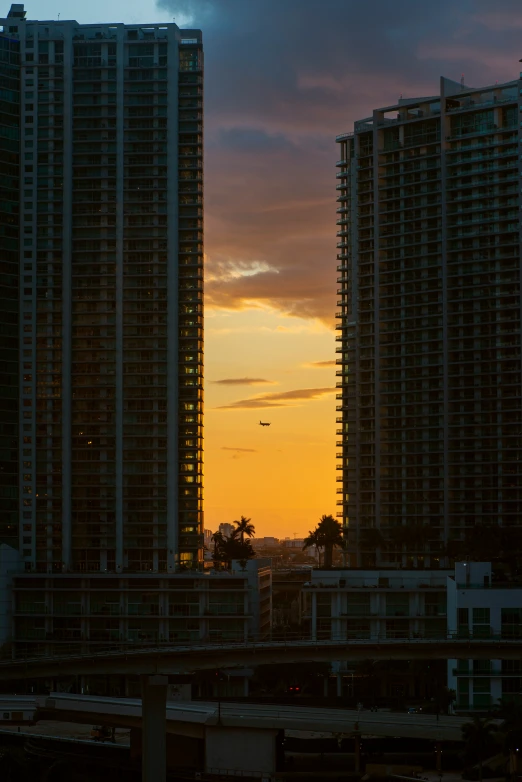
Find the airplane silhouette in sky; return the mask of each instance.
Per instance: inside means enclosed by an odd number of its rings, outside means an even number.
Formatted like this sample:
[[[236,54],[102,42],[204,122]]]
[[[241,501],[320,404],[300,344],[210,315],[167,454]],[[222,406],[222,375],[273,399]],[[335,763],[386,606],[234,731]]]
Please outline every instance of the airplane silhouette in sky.
[[[261,426],[269,426],[272,425],[268,422],[264,422],[260,421],[259,424]]]

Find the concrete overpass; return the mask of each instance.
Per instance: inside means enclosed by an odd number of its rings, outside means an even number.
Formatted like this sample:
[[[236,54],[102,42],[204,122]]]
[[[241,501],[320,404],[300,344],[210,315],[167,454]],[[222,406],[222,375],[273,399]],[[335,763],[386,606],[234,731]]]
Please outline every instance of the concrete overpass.
[[[409,659],[474,659],[481,660],[504,659],[520,660],[520,641],[516,639],[446,639],[320,640],[207,643],[184,645],[162,645],[146,646],[124,645],[98,652],[89,651],[82,654],[54,655],[22,659],[5,659],[0,662],[0,680],[10,680],[73,675],[116,674],[155,675],[184,674],[204,669],[242,667],[285,662],[326,661],[371,659],[376,660]]]
[[[228,703],[178,701],[166,703],[166,732],[203,738],[205,729],[219,724],[226,727],[267,729],[368,735],[380,737],[425,738],[443,741],[462,741],[461,726],[469,721],[469,717],[434,715],[398,712],[321,708],[304,706],[243,703]],[[61,693],[52,693],[47,696],[0,696],[0,712],[8,709],[18,713],[24,712],[24,722],[47,720],[89,724],[104,723],[126,728],[141,727],[142,703],[140,699],[103,697]]]
[[[308,731],[348,736],[354,738],[356,758],[360,757],[361,739],[365,736],[427,738],[439,745],[444,741],[461,741],[461,728],[468,718],[415,714],[315,708],[296,706],[196,702],[166,702],[163,714],[163,725],[159,726],[160,715],[144,700],[112,698],[52,693],[48,696],[0,696],[0,710],[12,709],[20,720],[37,722],[43,720],[68,723],[101,724],[131,729],[131,749],[136,746],[132,738],[141,732],[143,743],[143,758],[144,780],[164,781],[166,772],[158,767],[159,759],[175,748],[177,762],[199,753],[204,771],[231,774],[245,772],[271,779],[276,770],[277,737],[286,731]],[[150,732],[151,716],[155,724],[155,733]],[[162,686],[157,681],[152,687]]]
[[[166,777],[167,731],[166,699],[169,674],[182,674],[205,669],[287,662],[352,660],[370,659],[379,660],[402,659],[520,659],[520,641],[514,640],[445,638],[432,640],[416,639],[297,641],[276,641],[150,646],[135,648],[122,645],[111,651],[63,656],[43,656],[38,658],[5,660],[0,663],[0,679],[5,680],[97,674],[140,674],[142,686],[141,719],[143,782],[164,782]],[[270,773],[275,769],[277,728],[275,714],[271,714],[269,720],[258,712],[257,717],[263,723],[259,726],[245,727],[245,713],[238,716],[241,726],[223,725],[222,720],[213,726],[205,725],[205,757],[214,757],[215,767],[225,768],[226,758],[223,747],[235,746],[241,757],[235,759],[236,768],[248,769],[248,760],[259,756],[260,771]],[[333,721],[339,726],[343,719],[337,714]],[[288,727],[289,714],[285,714],[284,727]],[[348,731],[355,730],[344,717]],[[432,738],[441,740],[445,737],[432,734]],[[53,709],[51,698],[45,708]],[[443,730],[440,721],[437,730]],[[371,724],[372,729],[380,726]]]

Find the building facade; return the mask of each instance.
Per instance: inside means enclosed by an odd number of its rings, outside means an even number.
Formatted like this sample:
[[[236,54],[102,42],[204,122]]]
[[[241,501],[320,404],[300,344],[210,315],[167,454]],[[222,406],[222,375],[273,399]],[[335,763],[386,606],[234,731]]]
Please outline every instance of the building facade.
[[[477,524],[520,525],[522,502],[522,468],[521,325],[520,118],[522,82],[518,80],[475,90],[443,78],[438,96],[400,100],[397,104],[376,110],[370,118],[356,122],[354,132],[339,136],[338,187],[338,388],[339,503],[352,565],[399,563],[405,566],[439,567],[444,563],[447,542],[463,539],[465,529]]]
[[[310,581],[304,585],[305,614],[309,619],[312,639],[350,640],[355,639],[445,638],[447,633],[446,588],[447,577],[452,571],[361,569],[334,569],[326,571],[312,570]]]
[[[0,244],[1,248],[0,271],[0,506],[2,510],[0,517],[0,543],[18,547],[19,489],[19,309],[19,275],[20,271],[19,248],[19,182],[20,148],[19,144],[20,120],[20,41],[8,32],[0,36],[0,71],[2,82],[2,95],[0,101],[0,166],[2,173],[0,181]]]
[[[507,639],[522,638],[522,585],[494,582],[490,563],[470,563],[456,563],[454,575],[447,579],[448,632],[462,637],[479,638],[497,637]],[[498,706],[500,700],[522,702],[522,655],[520,660],[448,660],[448,686],[456,692],[456,707],[463,710],[484,710]]]
[[[230,572],[182,573],[161,575],[139,574],[26,574],[13,576],[11,653],[16,657],[30,657],[55,653],[65,654],[108,649],[122,644],[133,645],[157,643],[203,642],[256,639],[268,636],[271,627],[272,591],[271,568],[266,560],[250,560],[244,569],[238,562],[233,562]]]
[[[27,21],[23,5],[17,4],[0,24],[0,66],[11,87],[0,105],[0,152],[10,176],[3,178],[0,224],[7,242],[0,272],[10,283],[1,287],[6,359],[0,383],[8,388],[0,410],[1,460],[7,459],[9,470],[0,472],[2,500],[8,495],[19,506],[2,517],[2,540],[19,524],[18,544],[28,572],[169,572],[198,566],[202,559],[203,279],[203,70],[202,37],[200,30],[181,30],[175,25],[81,25],[74,21]],[[19,289],[18,344],[13,334],[12,313]],[[13,377],[17,350],[20,354],[18,379]],[[14,186],[19,174],[19,200]]]
[[[308,619],[311,639],[347,640],[479,638],[522,639],[522,585],[517,581],[498,581],[489,562],[457,562],[452,570],[356,569],[312,570],[309,582],[302,589],[303,618]],[[522,653],[520,660],[454,660],[432,662],[431,671],[429,661],[408,662],[398,677],[402,682],[400,687],[404,696],[417,697],[423,693],[423,680],[435,680],[440,696],[445,686],[455,693],[455,709],[462,711],[485,711],[498,705],[499,700],[522,702]],[[368,665],[349,664],[341,659],[333,668],[337,681],[337,694],[353,695],[359,677],[368,677]],[[379,693],[395,698],[398,681],[386,681],[386,671],[381,664],[370,675],[380,676]]]

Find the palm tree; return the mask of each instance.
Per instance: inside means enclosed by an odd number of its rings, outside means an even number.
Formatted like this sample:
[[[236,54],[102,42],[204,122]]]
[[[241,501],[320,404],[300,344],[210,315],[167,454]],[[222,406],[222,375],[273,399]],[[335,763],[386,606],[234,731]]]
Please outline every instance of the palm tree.
[[[379,552],[387,548],[387,542],[380,529],[374,528],[363,528],[361,531],[361,536],[360,541],[361,549],[369,554],[368,559],[375,566]]]
[[[324,549],[324,568],[332,568],[333,552],[334,547],[344,548],[344,542],[341,524],[332,515],[323,515],[320,520],[315,530],[310,532],[304,542],[303,549],[307,549],[313,545]]]
[[[212,556],[215,568],[219,568],[219,565],[223,562],[222,553],[223,546],[225,539],[222,532],[216,531],[212,536],[211,540],[214,544]]]
[[[241,516],[240,520],[234,522],[236,525],[236,530],[234,530],[234,533],[239,535],[242,544],[244,542],[245,535],[250,538],[254,537],[255,531],[255,527],[252,523],[250,518],[248,518]]]
[[[318,529],[317,528],[314,530],[309,532],[308,536],[304,539],[303,546],[303,550],[314,547],[315,546],[318,552],[319,560],[319,566],[320,564],[320,548],[322,548],[322,542],[320,541]]]
[[[498,729],[497,725],[490,719],[483,719],[477,716],[473,716],[472,722],[466,723],[461,727],[463,738],[466,743],[466,751],[472,760],[478,760],[479,770],[479,782],[483,781],[483,765],[484,755],[490,751],[493,740],[493,735]]]
[[[236,529],[230,537],[225,537],[221,532],[217,532],[213,535],[214,549],[212,557],[215,564],[219,569],[220,564],[230,569],[233,560],[239,560],[242,564],[255,557],[255,553],[249,540],[240,541]]]
[[[372,551],[372,552],[380,548],[385,549],[387,544],[386,540],[380,529],[374,528],[363,528],[361,532],[361,544],[363,548]]]

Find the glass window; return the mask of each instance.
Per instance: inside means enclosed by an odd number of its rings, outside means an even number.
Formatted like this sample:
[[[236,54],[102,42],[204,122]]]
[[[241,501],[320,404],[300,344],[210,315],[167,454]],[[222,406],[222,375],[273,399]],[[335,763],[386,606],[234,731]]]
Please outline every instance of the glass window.
[[[473,624],[490,624],[490,608],[473,608]]]

